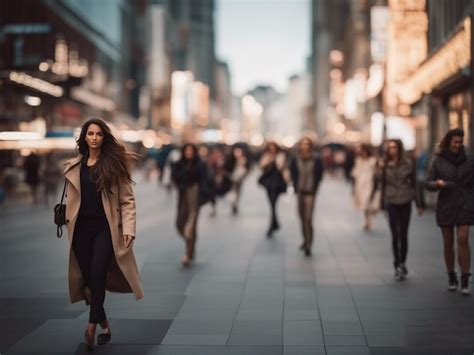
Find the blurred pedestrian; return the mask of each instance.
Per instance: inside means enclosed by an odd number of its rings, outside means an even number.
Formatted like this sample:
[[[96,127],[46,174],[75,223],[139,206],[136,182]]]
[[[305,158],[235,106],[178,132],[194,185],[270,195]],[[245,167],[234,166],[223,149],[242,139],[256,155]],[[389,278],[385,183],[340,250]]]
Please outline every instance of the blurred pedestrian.
[[[298,211],[301,223],[303,235],[303,242],[299,249],[303,250],[306,256],[310,256],[313,239],[313,214],[317,191],[323,175],[323,162],[321,157],[317,153],[313,151],[313,141],[308,137],[303,137],[298,144],[298,152],[292,160],[290,164],[290,171],[298,203]]]
[[[374,195],[374,188],[377,160],[373,155],[371,147],[366,144],[362,144],[359,149],[351,175],[354,181],[353,190],[353,198],[355,207],[363,212],[364,216],[364,223],[363,228],[368,231],[372,226],[372,216],[377,207],[374,208],[374,203],[373,199]]]
[[[177,147],[172,146],[174,147],[173,148],[169,153],[167,156],[165,164],[163,170],[162,174],[161,182],[166,189],[169,195],[171,193],[173,185],[172,177],[172,173],[173,167],[181,158],[181,150]]]
[[[205,203],[209,201],[211,194],[210,184],[206,166],[198,156],[198,150],[196,146],[192,144],[184,144],[181,150],[181,159],[173,166],[172,177],[174,182],[178,190],[178,207],[176,225],[178,231],[185,242],[185,255],[181,258],[182,265],[186,267],[190,265],[195,256],[195,248],[197,236],[197,226],[200,207]]]
[[[345,156],[346,156],[344,163],[344,174],[346,181],[352,184],[354,183],[353,178],[351,174],[353,167],[354,169],[355,159],[355,152],[353,147],[349,146],[346,147],[346,152]]]
[[[260,160],[260,166],[263,172],[258,181],[266,190],[271,210],[270,226],[267,232],[267,237],[272,237],[273,233],[281,227],[278,221],[276,209],[278,197],[287,190],[287,183],[284,177],[284,171],[286,168],[286,155],[275,142],[268,142],[265,151]]]
[[[416,164],[414,159],[409,158],[404,150],[402,141],[398,139],[389,139],[386,145],[385,158],[379,161],[379,164],[382,183],[382,202],[384,207],[387,212],[392,239],[392,249],[394,260],[393,264],[395,269],[395,279],[399,281],[404,279],[408,273],[406,262],[408,251],[408,232],[411,215],[411,211],[412,201],[415,201],[419,215],[423,215],[423,202],[420,197],[421,195],[418,190],[416,175]]]
[[[455,234],[457,234],[457,248],[458,260],[461,271],[461,292],[466,295],[470,294],[469,280],[470,276],[470,261],[469,226],[474,225],[474,165],[472,157],[467,157],[463,146],[464,132],[461,128],[449,130],[439,145],[439,151],[434,158],[427,177],[426,187],[430,190],[439,190],[436,212],[436,221],[441,230],[444,243],[444,257],[449,280],[448,290],[455,291],[459,285],[455,267]]]
[[[77,141],[79,153],[77,157],[69,160],[65,169],[65,177],[67,181],[66,200],[66,215],[70,245],[69,266],[69,286],[71,302],[76,302],[84,299],[86,304],[90,304],[89,321],[85,335],[87,349],[94,349],[96,328],[99,323],[103,331],[97,336],[97,344],[101,345],[109,342],[111,338],[111,329],[104,310],[105,291],[125,293],[134,293],[136,299],[142,298],[143,294],[139,273],[132,248],[135,237],[136,215],[135,201],[130,170],[130,165],[137,155],[126,151],[124,146],[116,140],[106,122],[99,118],[91,118],[83,124],[80,135]]]
[[[61,179],[62,175],[61,169],[55,160],[52,153],[48,153],[45,158],[44,165],[42,171],[42,176],[44,191],[44,202],[47,206],[50,202],[50,198],[55,199],[57,191],[57,187]]]
[[[231,197],[232,214],[237,216],[238,212],[238,208],[240,197],[242,184],[249,171],[249,161],[241,147],[234,147],[229,155],[225,164],[225,168],[230,174],[230,178],[232,183],[231,194],[230,199]]]
[[[216,209],[217,199],[226,195],[230,191],[232,187],[232,183],[230,175],[232,173],[226,169],[225,161],[225,157],[223,152],[220,147],[215,147],[210,150],[207,161],[210,176],[212,177],[214,195],[210,202],[211,202],[211,211],[210,216],[215,218],[216,214]]]
[[[40,183],[40,173],[39,175],[41,164],[41,160],[39,156],[33,151],[25,158],[23,167],[25,172],[25,181],[29,187],[32,200],[33,204],[37,204],[39,202],[38,195],[38,186]]]

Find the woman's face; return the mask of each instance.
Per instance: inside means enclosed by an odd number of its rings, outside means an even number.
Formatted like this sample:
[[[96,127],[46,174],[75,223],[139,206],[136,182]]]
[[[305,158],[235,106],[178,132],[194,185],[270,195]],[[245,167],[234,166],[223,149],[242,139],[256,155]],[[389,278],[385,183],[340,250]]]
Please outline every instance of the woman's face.
[[[368,153],[366,149],[365,148],[361,148],[359,152],[359,154],[362,158],[366,159],[364,158],[368,158]]]
[[[233,151],[233,153],[234,157],[238,159],[242,157],[243,155],[242,149],[238,148],[235,148]]]
[[[310,152],[311,150],[311,144],[309,140],[307,139],[303,139],[300,143],[299,147],[301,152],[301,153],[306,154]]]
[[[390,159],[394,159],[398,157],[399,155],[399,150],[398,145],[394,142],[389,142],[387,148],[388,155]]]
[[[459,153],[462,147],[463,143],[463,137],[461,136],[453,136],[450,141],[449,150],[453,153]]]
[[[93,123],[88,126],[85,138],[87,144],[90,150],[91,149],[100,149],[103,144],[104,138],[104,133],[100,126],[97,125]]]
[[[272,143],[268,145],[268,149],[269,153],[274,154],[278,153],[277,152],[277,148],[275,144]]]
[[[184,155],[185,159],[190,160],[194,159],[194,150],[191,146],[187,146],[184,151]]]

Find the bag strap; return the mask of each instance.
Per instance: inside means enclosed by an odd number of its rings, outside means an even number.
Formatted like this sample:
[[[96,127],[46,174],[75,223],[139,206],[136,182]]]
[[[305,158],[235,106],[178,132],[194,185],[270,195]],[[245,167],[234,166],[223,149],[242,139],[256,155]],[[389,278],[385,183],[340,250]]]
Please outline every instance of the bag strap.
[[[64,185],[63,189],[60,203],[63,204],[64,199],[66,190],[66,187],[68,183],[68,181],[65,177]]]
[[[57,238],[61,238],[63,234],[62,226],[59,226],[58,224],[57,229]]]

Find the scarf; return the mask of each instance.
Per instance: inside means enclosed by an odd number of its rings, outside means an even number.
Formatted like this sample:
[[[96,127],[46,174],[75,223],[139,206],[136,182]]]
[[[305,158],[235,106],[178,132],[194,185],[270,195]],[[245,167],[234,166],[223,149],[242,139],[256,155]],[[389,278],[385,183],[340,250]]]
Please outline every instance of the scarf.
[[[456,166],[459,166],[465,162],[467,158],[465,151],[463,146],[459,152],[460,153],[454,153],[447,149],[442,150],[439,154],[441,156]]]

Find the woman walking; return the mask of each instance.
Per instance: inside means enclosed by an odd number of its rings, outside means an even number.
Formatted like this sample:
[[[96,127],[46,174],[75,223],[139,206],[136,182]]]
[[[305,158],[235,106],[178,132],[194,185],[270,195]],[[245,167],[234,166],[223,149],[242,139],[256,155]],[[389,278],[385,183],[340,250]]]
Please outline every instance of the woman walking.
[[[181,260],[183,266],[188,267],[195,256],[195,247],[197,235],[197,225],[200,208],[203,204],[212,198],[210,188],[209,178],[207,172],[207,168],[204,162],[202,162],[198,155],[198,151],[196,146],[192,144],[185,144],[182,148],[181,158],[176,164],[173,169],[172,178],[178,189],[178,208],[176,225],[178,231],[185,242],[185,254]]]
[[[260,166],[263,171],[263,173],[258,181],[266,190],[271,210],[271,216],[270,225],[267,233],[267,237],[272,237],[273,233],[281,227],[278,221],[276,210],[277,201],[280,194],[286,192],[287,184],[283,176],[286,165],[286,157],[284,153],[275,142],[268,142],[266,149],[260,160]]]
[[[372,217],[374,209],[373,206],[372,199],[374,191],[374,182],[376,171],[377,159],[373,156],[371,148],[369,145],[363,144],[360,148],[357,156],[355,160],[355,164],[351,172],[351,176],[354,180],[353,192],[353,196],[355,207],[364,212],[364,223],[363,228],[368,231],[372,225]]]
[[[474,165],[472,159],[467,157],[463,145],[464,131],[458,128],[449,131],[439,145],[439,151],[435,156],[428,174],[426,186],[430,191],[439,190],[436,212],[436,221],[441,230],[444,244],[444,256],[448,277],[448,290],[455,291],[458,287],[458,280],[455,268],[455,233],[457,237],[457,248],[458,260],[461,271],[461,292],[466,295],[470,294],[469,280],[470,272],[469,226],[474,224]]]
[[[76,302],[84,299],[86,304],[90,305],[89,320],[85,334],[86,345],[90,351],[95,345],[95,335],[97,324],[101,325],[102,333],[97,336],[97,343],[101,345],[110,342],[111,332],[104,309],[105,291],[125,293],[134,293],[137,300],[143,297],[141,282],[132,247],[135,236],[136,216],[135,201],[129,164],[136,158],[135,154],[127,152],[124,146],[118,142],[105,122],[98,118],[91,118],[83,124],[78,141],[78,156],[68,161],[64,172],[67,184],[66,217],[70,245],[69,264],[69,286],[71,302]]]
[[[414,160],[406,156],[402,141],[398,139],[391,139],[387,141],[385,159],[379,162],[382,176],[382,202],[387,212],[392,239],[392,248],[394,260],[393,264],[395,269],[395,280],[402,280],[407,276],[408,270],[406,266],[406,262],[408,250],[408,231],[411,214],[412,200],[416,203],[418,214],[422,216],[423,210],[423,202],[417,186],[416,173],[416,165]]]
[[[313,142],[309,137],[303,137],[298,144],[298,153],[290,164],[290,170],[295,191],[298,201],[298,210],[303,232],[303,243],[300,248],[304,252],[306,256],[310,256],[313,239],[313,214],[316,196],[323,173],[323,162],[319,155],[313,151]]]
[[[237,216],[239,209],[238,209],[241,192],[241,188],[244,180],[248,173],[249,169],[249,162],[241,147],[233,147],[230,154],[227,159],[225,165],[225,169],[229,171],[231,182],[232,180],[231,198],[232,214]]]

